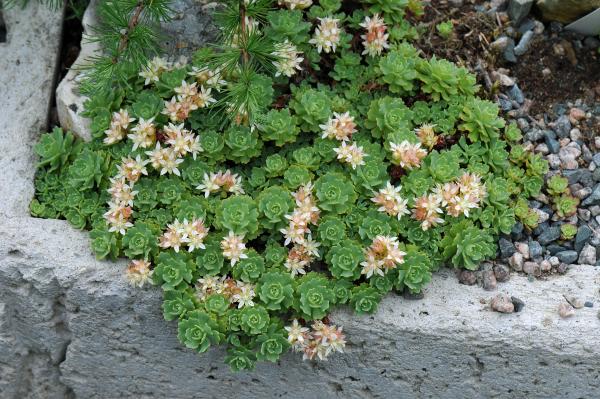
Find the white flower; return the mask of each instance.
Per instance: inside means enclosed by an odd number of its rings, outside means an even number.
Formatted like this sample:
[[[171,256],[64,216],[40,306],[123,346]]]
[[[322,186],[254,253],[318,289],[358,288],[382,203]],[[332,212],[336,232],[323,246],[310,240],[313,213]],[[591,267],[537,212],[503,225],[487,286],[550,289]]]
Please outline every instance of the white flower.
[[[229,231],[228,235],[221,240],[221,247],[223,251],[223,256],[231,261],[231,265],[233,266],[241,259],[245,259],[248,257],[245,253],[246,249],[245,243],[243,242],[244,236],[242,235],[237,235],[233,232]]]
[[[339,20],[328,17],[324,18],[319,18],[320,24],[315,30],[313,37],[308,43],[316,45],[317,49],[320,54],[323,50],[325,53],[336,52],[336,47],[340,41],[340,30],[338,26]]]
[[[126,278],[131,285],[137,287],[141,287],[148,283],[152,283],[151,279],[153,272],[150,268],[151,264],[145,260],[133,260],[128,266],[126,270]]]
[[[255,291],[251,285],[238,285],[239,290],[232,297],[233,302],[238,302],[238,308],[241,308],[247,306],[251,307],[254,306],[253,298],[255,297]]]
[[[345,141],[342,141],[341,146],[337,148],[333,148],[337,155],[337,159],[342,162],[347,163],[354,169],[358,166],[365,164],[364,157],[368,155],[365,154],[362,146],[357,146],[355,142],[348,146]]]
[[[300,57],[302,53],[297,50],[296,46],[291,43],[286,39],[284,43],[276,44],[275,47],[275,51],[271,53],[276,59],[273,63],[276,69],[275,77],[276,76],[284,75],[291,78],[296,72],[296,70],[302,70],[300,65],[304,58]]]
[[[284,327],[288,334],[288,342],[293,346],[302,346],[305,342],[305,338],[309,331],[309,328],[300,325],[297,319],[294,319],[291,325]]]

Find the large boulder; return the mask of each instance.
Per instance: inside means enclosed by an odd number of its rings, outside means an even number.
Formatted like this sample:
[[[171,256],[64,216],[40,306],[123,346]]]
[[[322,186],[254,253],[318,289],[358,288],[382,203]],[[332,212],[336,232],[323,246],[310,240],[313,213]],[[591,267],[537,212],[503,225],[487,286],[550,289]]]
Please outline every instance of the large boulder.
[[[537,0],[536,5],[540,10],[544,19],[550,21],[558,21],[564,23],[570,23],[596,9],[600,8],[600,0]]]

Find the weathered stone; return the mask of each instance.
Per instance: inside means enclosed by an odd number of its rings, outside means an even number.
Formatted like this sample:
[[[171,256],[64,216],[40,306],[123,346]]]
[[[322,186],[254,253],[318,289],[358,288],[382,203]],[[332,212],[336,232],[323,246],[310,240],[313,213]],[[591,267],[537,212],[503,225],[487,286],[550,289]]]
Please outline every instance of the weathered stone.
[[[560,143],[556,139],[553,134],[548,134],[554,132],[546,131],[544,135],[545,143],[547,144],[548,148],[551,153],[556,154],[559,152],[560,148]]]
[[[496,264],[493,268],[494,273],[497,281],[500,282],[504,282],[509,280],[510,276],[510,270],[506,265],[500,264]]]
[[[552,265],[549,260],[544,259],[539,263],[541,271],[543,272],[547,272],[551,270],[552,269]]]
[[[594,187],[590,195],[582,201],[581,206],[587,207],[592,205],[596,205],[600,204],[600,183],[595,186]]]
[[[576,313],[575,312],[574,308],[569,304],[564,302],[560,304],[559,303],[558,312],[561,318],[567,318],[572,316]]]
[[[468,270],[463,269],[458,272],[458,279],[461,284],[469,285],[473,285],[477,283],[477,276],[476,272]]]
[[[524,259],[523,255],[519,252],[515,252],[509,259],[508,262],[512,269],[516,271],[522,271],[523,269],[523,265]]]
[[[536,0],[510,0],[509,2],[507,11],[509,16],[513,22],[514,26],[518,26],[529,13],[533,4]]]
[[[556,253],[557,258],[562,262],[569,264],[573,263],[577,260],[578,256],[578,252],[571,250],[565,250],[567,251],[563,251]]]
[[[561,228],[557,226],[553,226],[548,228],[541,232],[541,233],[538,237],[538,242],[542,245],[547,245],[554,241],[558,240],[559,239],[561,234],[560,229]]]
[[[590,239],[592,236],[592,232],[591,228],[587,225],[583,223],[578,229],[574,242],[574,247],[575,251],[580,252]]]
[[[558,21],[564,23],[568,23],[574,21],[580,17],[600,7],[600,0],[537,0],[536,5],[541,11],[543,18],[548,21]]]
[[[513,243],[509,240],[503,237],[501,237],[498,242],[501,257],[503,258],[507,258],[511,256],[515,253],[516,249]]]
[[[484,270],[482,273],[482,277],[483,287],[485,290],[490,291],[495,290],[497,285],[497,281],[493,270]]]
[[[589,244],[585,244],[579,255],[578,262],[579,264],[584,265],[595,265],[597,260],[597,257],[596,248]]]
[[[523,267],[523,272],[529,275],[536,276],[534,277],[539,277],[541,274],[541,268],[539,264],[535,262],[524,262]]]
[[[520,299],[516,297],[512,296],[511,295],[511,300],[514,306],[514,311],[516,312],[520,312],[525,306],[525,302]]]
[[[529,255],[531,259],[535,259],[543,255],[543,249],[539,242],[531,240],[529,243]]]
[[[569,295],[563,295],[565,299],[572,307],[576,309],[580,309],[584,307],[584,301],[583,301],[575,296]]]
[[[509,295],[502,293],[498,293],[491,301],[491,307],[494,311],[502,313],[514,313],[514,305]]]
[[[520,56],[523,55],[529,50],[530,44],[534,36],[534,31],[530,30],[524,33],[519,42],[515,47],[514,52],[516,56]]]

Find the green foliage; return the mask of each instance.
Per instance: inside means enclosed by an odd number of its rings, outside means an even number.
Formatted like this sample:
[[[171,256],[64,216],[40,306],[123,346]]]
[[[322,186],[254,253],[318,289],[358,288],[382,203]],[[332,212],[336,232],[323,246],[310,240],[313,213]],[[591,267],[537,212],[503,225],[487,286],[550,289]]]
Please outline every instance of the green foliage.
[[[496,249],[496,245],[493,238],[488,231],[479,228],[473,225],[471,221],[466,220],[456,224],[446,232],[446,234],[441,243],[442,248],[444,248],[443,254],[444,260],[450,260],[455,267],[460,267],[472,270],[476,270],[482,260],[494,256]]]
[[[579,204],[579,199],[568,194],[564,194],[559,197],[554,198],[553,206],[555,210],[557,215],[562,218],[569,217],[573,215],[577,212],[577,207]]]
[[[448,20],[440,23],[436,25],[436,29],[439,35],[444,38],[447,39],[452,35],[454,26],[452,21]]]
[[[547,186],[546,191],[552,196],[559,196],[567,192],[569,183],[568,184],[568,179],[559,175],[553,175],[547,182]]]
[[[475,77],[453,63],[435,58],[426,60],[411,43],[419,31],[402,15],[422,13],[419,1],[370,0],[363,3],[325,0],[305,9],[289,10],[271,0],[245,2],[226,0],[215,17],[222,34],[218,43],[196,51],[189,66],[158,59],[138,66],[139,43],[120,50],[106,41],[107,55],[118,49],[117,66],[109,66],[96,76],[98,85],[114,72],[109,89],[92,90],[88,81],[85,115],[91,119],[92,140],[85,143],[58,129],[42,136],[35,150],[41,159],[35,178],[35,197],[29,206],[33,216],[65,219],[77,228],[90,230],[92,248],[98,259],[125,257],[134,260],[125,276],[136,286],[150,281],[163,290],[163,313],[166,320],[177,321],[179,341],[201,353],[218,344],[227,347],[226,363],[234,370],[252,370],[257,361],[277,361],[292,345],[310,355],[324,328],[339,334],[340,343],[327,341],[332,353],[343,346],[343,334],[326,319],[335,306],[347,306],[359,314],[373,314],[386,293],[422,292],[437,269],[445,264],[475,270],[481,261],[495,257],[497,235],[510,233],[517,219],[531,230],[539,223],[539,214],[528,206],[528,198],[542,191],[548,166],[543,157],[529,153],[519,144],[523,137],[515,124],[507,126],[493,103],[476,98]],[[101,17],[119,21],[105,31],[114,35],[115,28],[130,20],[138,3],[144,6],[143,13],[167,6],[167,1],[128,3],[119,0],[113,10],[103,9]],[[364,54],[365,16],[373,19],[376,12],[386,21],[387,47]],[[337,18],[340,38],[335,50],[319,52],[315,45],[317,18]],[[559,216],[572,214],[576,202],[563,187],[565,182],[552,180],[546,189]],[[163,16],[153,15],[119,34],[124,35],[158,21]],[[301,344],[289,332],[311,327]],[[158,49],[151,46],[144,50],[144,57]]]
[[[577,232],[577,226],[569,223],[568,223],[561,225],[561,239],[566,240],[570,240],[574,238],[576,236]]]

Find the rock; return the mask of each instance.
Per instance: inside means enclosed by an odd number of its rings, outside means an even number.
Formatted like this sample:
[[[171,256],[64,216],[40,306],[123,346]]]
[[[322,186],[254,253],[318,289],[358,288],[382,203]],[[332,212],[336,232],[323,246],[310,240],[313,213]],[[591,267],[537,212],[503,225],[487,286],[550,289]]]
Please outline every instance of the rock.
[[[551,256],[548,260],[552,266],[558,266],[560,264],[560,260],[555,256]]]
[[[558,21],[562,23],[567,23],[572,22],[584,15],[600,7],[600,0],[537,0],[536,5],[541,11],[543,19],[550,21]]]
[[[560,145],[554,134],[550,131],[545,131],[544,136],[545,142],[548,147],[549,151],[554,154],[558,153],[560,149]]]
[[[588,209],[580,208],[578,210],[578,215],[580,219],[587,222],[588,221],[591,219],[591,213]]]
[[[596,216],[600,215],[600,206],[596,205],[589,207],[589,212],[590,210],[592,216]]]
[[[593,161],[596,166],[600,166],[600,152],[597,152],[599,153],[594,154],[592,158]]]
[[[509,265],[516,271],[522,271],[523,269],[523,265],[524,261],[523,256],[520,252],[515,252],[509,259]]]
[[[490,291],[495,290],[497,285],[497,281],[493,270],[484,270],[482,273],[483,288],[488,291]]]
[[[567,251],[563,251],[556,253],[556,255],[561,262],[569,264],[573,263],[577,260],[578,256],[578,252],[571,250],[565,250]]]
[[[416,301],[424,299],[424,292],[420,292],[416,293],[412,292],[407,288],[405,288],[403,292],[403,297],[405,300],[409,300]]]
[[[578,108],[572,108],[569,112],[569,119],[572,124],[577,124],[582,120],[586,118],[586,112]]]
[[[542,245],[544,246],[549,244],[554,241],[560,238],[561,233],[560,231],[560,227],[556,226],[552,226],[544,230],[538,237],[538,242]]]
[[[525,100],[523,93],[519,87],[518,84],[514,84],[508,91],[507,93],[510,99],[517,102],[519,104],[523,104]]]
[[[511,302],[513,303],[515,312],[520,312],[525,306],[525,302],[520,299],[516,297],[512,296],[511,297]]]
[[[507,258],[511,256],[516,252],[516,249],[512,242],[503,237],[501,237],[498,242],[501,257],[503,258]]]
[[[566,170],[562,171],[563,176],[566,177],[571,185],[573,184],[580,183],[584,186],[591,186],[593,181],[592,177],[592,173],[588,170],[584,169],[576,169],[574,170]]]
[[[558,137],[563,138],[569,137],[569,134],[572,127],[568,117],[569,116],[563,115],[553,124],[553,128]]]
[[[56,96],[57,110],[61,126],[73,132],[85,140],[91,140],[90,127],[91,121],[80,114],[84,108],[83,104],[87,98],[80,94],[77,87],[83,67],[97,54],[100,48],[99,43],[87,40],[86,36],[91,34],[98,24],[98,18],[95,11],[95,6],[99,0],[92,0],[84,15],[82,22],[84,33],[79,56],[67,74],[57,87]],[[210,9],[205,7],[201,3],[194,0],[174,0],[170,4],[175,16],[169,21],[161,24],[161,46],[168,57],[175,58],[182,56],[189,56],[197,49],[207,42],[216,37],[217,29],[211,22]]]
[[[509,280],[510,276],[510,270],[506,265],[500,264],[496,264],[493,268],[494,273],[497,281],[500,282],[504,282]]]
[[[514,305],[511,299],[508,295],[503,293],[498,293],[491,301],[491,307],[494,311],[502,313],[513,313],[515,309],[514,310]]]
[[[534,36],[534,31],[530,30],[524,33],[517,45],[516,45],[514,49],[514,55],[519,56],[523,55],[529,50],[530,44]]]
[[[589,244],[585,244],[579,255],[578,262],[579,264],[586,265],[595,265],[597,260],[596,248]]]
[[[477,275],[474,271],[466,270],[461,270],[458,274],[458,279],[461,284],[469,285],[473,285],[477,283]]]
[[[564,169],[578,169],[579,165],[577,160],[581,155],[581,150],[576,143],[569,143],[568,145],[561,148],[558,154]]]
[[[592,205],[596,205],[600,204],[600,183],[595,185],[591,193],[586,199],[581,202],[581,206],[586,207],[588,207]],[[592,211],[592,215],[596,216],[596,215],[600,214],[600,212],[595,214],[594,215],[594,211],[590,208],[590,211]]]
[[[522,239],[521,238],[523,233],[524,227],[522,223],[520,222],[516,222],[511,231],[511,239],[516,240]]]
[[[593,172],[593,176],[592,176],[594,181],[596,182],[600,182],[600,167],[597,167]],[[594,165],[599,166],[600,166],[600,165],[596,165],[594,162]]]
[[[547,272],[551,270],[552,269],[552,265],[549,260],[544,259],[538,264],[540,264],[540,268],[542,272]]]
[[[569,304],[564,302],[559,305],[558,310],[559,315],[563,318],[567,318],[572,316],[576,313],[575,312],[574,308]]]
[[[558,267],[557,268],[557,272],[560,274],[566,274],[569,268],[569,265],[565,263],[560,263]]]
[[[578,298],[574,296],[568,295],[563,295],[563,296],[568,303],[574,308],[576,309],[580,309],[584,307],[584,302],[582,301]]]
[[[515,243],[515,248],[516,246],[517,251],[523,255],[524,259],[528,259],[529,257],[529,247],[527,243],[520,242],[516,242],[518,243]]]
[[[561,164],[560,158],[555,154],[549,154],[546,158],[551,169],[556,170],[560,168]],[[558,146],[558,142],[556,142],[557,147]],[[558,148],[556,151],[558,152]]]
[[[510,41],[514,40],[513,39],[511,39],[506,36],[501,36],[490,44],[490,48],[494,51],[498,53],[502,53],[508,46]],[[514,45],[514,41],[513,42],[513,47]]]
[[[529,13],[533,4],[535,0],[510,0],[509,2],[507,11],[510,18],[513,22],[513,26],[518,26]]]
[[[566,250],[566,248],[560,245],[556,244],[551,244],[547,246],[546,249],[551,255],[555,255],[560,252]]]
[[[573,192],[573,196],[581,200],[583,200],[589,196],[592,192],[592,188],[588,187],[585,187],[578,190],[574,191]]]
[[[593,307],[593,302],[589,301],[587,301],[584,303],[584,307],[591,308]]]
[[[514,54],[515,47],[515,43],[513,39],[509,39],[508,43],[506,47],[503,52],[503,56],[506,61],[512,63],[517,63],[517,59],[515,53]]]
[[[577,141],[581,140],[582,136],[580,129],[576,128],[575,128],[571,130],[569,134],[570,134],[570,139],[573,141]]]
[[[580,252],[583,248],[588,242],[592,236],[592,231],[590,227],[584,224],[579,227],[576,235],[574,241],[574,251]]]
[[[529,256],[531,259],[535,259],[543,255],[543,249],[540,243],[536,241],[530,241],[529,244]]]
[[[523,272],[530,275],[537,277],[541,276],[541,268],[539,264],[535,262],[525,262],[523,265]]]

